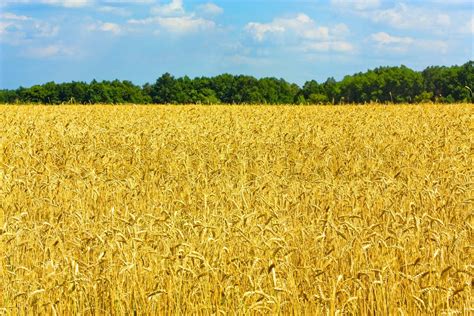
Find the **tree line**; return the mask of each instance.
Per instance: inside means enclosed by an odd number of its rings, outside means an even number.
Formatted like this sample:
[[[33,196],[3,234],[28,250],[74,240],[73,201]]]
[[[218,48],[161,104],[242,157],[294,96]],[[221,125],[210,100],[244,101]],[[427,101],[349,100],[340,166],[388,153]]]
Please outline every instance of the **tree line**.
[[[396,67],[382,67],[346,76],[340,82],[331,77],[321,84],[314,80],[306,82],[302,87],[278,78],[256,78],[251,76],[224,74],[213,77],[199,77],[192,79],[186,76],[177,78],[168,73],[163,74],[155,83],[138,86],[129,81],[102,81],[58,83],[52,82],[27,88],[23,87],[11,90],[6,89],[0,90],[0,103],[30,103],[59,104],[66,103],[89,104],[103,103],[112,104],[147,104],[152,103],[165,104],[331,104],[367,103],[369,102],[396,103],[437,102],[442,103],[465,102],[473,102],[474,76],[474,62],[470,61],[460,66],[432,66],[418,72],[404,66]]]

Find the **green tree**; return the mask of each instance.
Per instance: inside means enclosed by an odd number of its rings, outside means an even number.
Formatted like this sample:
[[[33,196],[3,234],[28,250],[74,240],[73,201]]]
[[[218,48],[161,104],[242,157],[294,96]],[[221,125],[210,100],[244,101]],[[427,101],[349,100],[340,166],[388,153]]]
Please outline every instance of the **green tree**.
[[[165,73],[158,79],[153,87],[151,96],[154,103],[166,104],[167,103],[177,103],[177,97],[178,89],[176,81],[174,77],[168,73]]]

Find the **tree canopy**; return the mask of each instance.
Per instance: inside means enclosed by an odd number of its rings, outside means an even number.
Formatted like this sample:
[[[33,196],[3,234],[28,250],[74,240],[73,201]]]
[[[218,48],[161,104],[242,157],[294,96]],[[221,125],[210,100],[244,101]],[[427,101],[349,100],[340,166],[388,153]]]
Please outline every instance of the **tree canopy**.
[[[329,104],[342,104],[376,102],[389,103],[439,102],[443,103],[462,102],[474,102],[471,88],[474,89],[474,62],[470,61],[460,66],[433,66],[419,72],[404,66],[396,67],[382,67],[346,76],[340,82],[331,77],[322,83],[312,80],[305,83],[302,87],[277,78],[256,78],[251,76],[224,74],[213,77],[199,77],[192,79],[187,76],[176,78],[167,72],[157,79],[155,83],[138,86],[129,81],[102,81],[59,83],[51,82],[26,88],[22,87],[12,90],[0,90],[0,103],[32,103],[55,104],[69,103],[88,104],[104,103],[113,104],[147,104],[151,103],[164,104]]]

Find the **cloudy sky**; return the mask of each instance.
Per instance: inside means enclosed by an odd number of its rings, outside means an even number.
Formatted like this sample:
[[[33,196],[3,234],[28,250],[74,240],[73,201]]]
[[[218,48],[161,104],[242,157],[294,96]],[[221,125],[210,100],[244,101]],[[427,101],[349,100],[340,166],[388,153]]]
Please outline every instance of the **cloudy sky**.
[[[140,84],[155,81],[164,71],[179,76],[210,76],[225,73],[280,77],[299,84],[311,79],[322,81],[331,76],[340,79],[345,75],[384,65],[405,65],[419,70],[429,65],[446,65],[461,64],[473,59],[474,23],[472,0],[304,0],[203,0],[0,0],[0,88],[14,88],[52,81],[60,82],[121,79]]]

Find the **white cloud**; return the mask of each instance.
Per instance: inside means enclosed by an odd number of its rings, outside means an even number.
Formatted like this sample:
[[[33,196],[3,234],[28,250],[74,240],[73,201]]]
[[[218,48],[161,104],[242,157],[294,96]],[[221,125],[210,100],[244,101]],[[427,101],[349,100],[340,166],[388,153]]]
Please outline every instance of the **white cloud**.
[[[99,22],[88,25],[87,28],[88,31],[94,31],[109,32],[115,35],[121,34],[122,30],[120,26],[120,25],[113,23],[107,22],[103,22],[99,21]]]
[[[60,29],[59,25],[51,24],[51,23],[25,16],[16,15],[12,13],[4,12],[6,13],[1,14],[0,27],[0,42],[13,46],[25,45],[36,40],[43,40],[46,38],[52,38],[57,36]]]
[[[166,16],[170,16],[183,15],[185,12],[182,0],[171,0],[171,2],[167,4],[163,5],[159,5],[154,7],[151,9],[151,13],[155,15]]]
[[[215,22],[201,18],[194,17],[190,16],[184,16],[182,17],[168,17],[158,18],[158,24],[169,31],[173,32],[182,33],[190,33],[190,32],[206,30],[211,29],[215,27]]]
[[[463,22],[472,17],[472,0],[438,0],[408,1],[398,0],[394,1],[370,0],[330,0],[335,10],[354,14],[380,24],[386,25],[398,29],[430,32],[432,35],[462,34],[466,28]]]
[[[385,32],[379,32],[371,35],[370,37],[371,41],[375,44],[376,49],[380,51],[388,52],[405,53],[411,51],[436,51],[440,52],[444,54],[448,52],[449,46],[447,42],[440,40],[431,40],[408,37],[400,37],[391,35]]]
[[[156,0],[100,0],[105,4],[113,4],[111,5],[118,4],[140,4],[138,5],[147,4],[152,4],[156,2]]]
[[[191,15],[185,15],[187,16],[171,17],[152,17],[144,19],[138,20],[129,20],[128,23],[138,25],[148,25],[155,24],[165,29],[170,32],[182,34],[187,33],[191,33],[211,29],[215,27],[215,22]]]
[[[0,35],[2,35],[1,39],[0,37],[0,42],[4,42],[5,40],[5,35],[8,34],[9,31],[8,30],[13,24],[13,22],[9,21],[0,21]]]
[[[376,8],[380,6],[380,0],[331,0],[331,4],[334,6],[341,8],[346,8],[358,10],[363,10],[372,9]]]
[[[353,45],[345,41],[322,41],[324,42],[320,42],[306,43],[303,47],[303,51],[308,52],[327,52],[331,51],[349,53],[347,52],[352,52],[354,49]]]
[[[120,7],[110,6],[102,6],[98,8],[98,11],[104,13],[108,13],[121,16],[130,16],[132,13],[128,10],[124,8]]]
[[[0,18],[6,20],[13,20],[22,21],[31,20],[31,18],[27,16],[13,14],[13,13],[6,12],[1,14],[0,13]]]
[[[317,26],[313,20],[308,16],[301,13],[294,17],[290,18],[277,18],[269,23],[260,23],[254,22],[248,23],[245,29],[258,41],[262,41],[271,35],[286,34],[290,33],[304,39],[327,39],[329,36],[329,30],[327,27]]]
[[[40,0],[41,3],[46,4],[61,6],[68,8],[78,8],[93,4],[93,0]]]
[[[100,24],[99,30],[106,32],[110,32],[114,34],[119,34],[121,31],[121,29],[119,25],[114,23],[107,22]]]
[[[449,50],[449,45],[446,41],[440,40],[419,40],[415,42],[415,47],[422,50],[431,52],[434,51],[439,52],[443,54],[447,54]]]
[[[375,10],[363,15],[375,22],[387,24],[395,28],[404,29],[424,29],[432,31],[443,30],[451,25],[451,19],[449,15],[441,12],[434,12],[428,9],[410,6],[401,3],[392,8],[383,10]]]
[[[215,16],[223,13],[224,12],[223,8],[220,7],[213,3],[209,2],[198,6],[198,11],[206,15]]]
[[[342,37],[346,36],[350,34],[350,31],[346,24],[342,23],[338,24],[336,24],[332,29],[332,33],[333,35],[338,37]]]
[[[283,26],[276,24],[272,23],[266,24],[252,22],[247,24],[246,29],[246,30],[252,34],[255,39],[259,41],[263,41],[268,33],[283,33],[287,30]]]
[[[41,59],[54,57],[61,56],[69,56],[74,55],[74,50],[68,47],[62,45],[56,44],[50,44],[52,45],[42,46],[30,47],[24,50],[23,53],[26,56],[32,58],[37,58]]]
[[[414,39],[410,37],[398,37],[390,35],[387,33],[383,32],[379,32],[371,35],[371,39],[378,44],[384,45],[395,44],[401,44],[408,45],[413,43]]]
[[[166,30],[167,32],[182,35],[188,33],[194,33],[213,29],[217,26],[214,21],[201,17],[193,13],[187,13],[183,5],[183,0],[173,0],[167,4],[155,6],[151,10],[153,16],[142,19],[131,19],[126,22],[132,25],[155,25],[160,28],[153,31],[154,34],[160,34],[162,29]]]
[[[57,25],[53,25],[47,22],[41,21],[37,21],[33,23],[33,33],[34,33],[36,37],[54,37],[59,33],[60,27]]]
[[[346,53],[354,50],[354,46],[344,39],[349,33],[348,27],[344,24],[338,24],[333,27],[321,26],[317,25],[310,17],[301,13],[293,17],[275,18],[272,22],[266,23],[251,22],[247,24],[245,28],[256,41],[261,42],[269,40],[290,47],[297,47],[298,50],[308,53],[313,52],[325,52],[329,51],[342,52]]]
[[[467,22],[465,26],[461,31],[461,32],[474,34],[474,17],[471,17],[469,21]]]
[[[78,8],[94,4],[95,0],[3,0],[1,5],[0,6],[5,6],[15,4],[27,4],[31,3],[36,4],[42,4],[49,5],[62,6],[68,8]]]
[[[425,0],[426,2],[430,2],[436,4],[451,5],[449,6],[456,5],[472,5],[472,0],[448,0],[450,1],[442,0]]]
[[[0,7],[5,7],[9,5],[20,4],[24,4],[32,2],[29,0],[4,0],[0,2]]]

